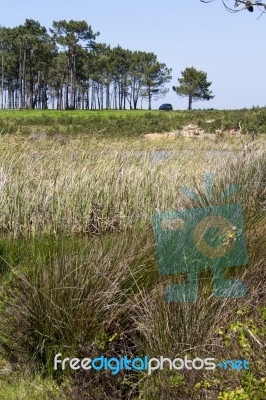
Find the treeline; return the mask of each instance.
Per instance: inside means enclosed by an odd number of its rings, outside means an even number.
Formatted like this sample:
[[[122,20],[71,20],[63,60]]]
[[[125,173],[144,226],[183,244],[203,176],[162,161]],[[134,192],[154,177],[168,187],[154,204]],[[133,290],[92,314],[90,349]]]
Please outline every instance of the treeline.
[[[108,44],[99,43],[95,41],[99,33],[93,31],[86,21],[54,21],[52,27],[49,31],[36,20],[26,19],[25,24],[11,28],[0,26],[0,108],[17,109],[112,109],[136,109],[141,101],[146,100],[150,110],[152,99],[164,95],[168,90],[164,85],[171,80],[171,71],[164,63],[160,63],[154,53],[124,49],[119,46],[112,48]]]

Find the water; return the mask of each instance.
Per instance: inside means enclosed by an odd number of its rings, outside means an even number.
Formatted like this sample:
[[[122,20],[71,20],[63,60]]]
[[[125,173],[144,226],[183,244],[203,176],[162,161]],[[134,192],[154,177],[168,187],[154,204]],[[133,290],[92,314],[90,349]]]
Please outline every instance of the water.
[[[157,163],[161,161],[164,161],[173,157],[176,156],[186,157],[191,155],[191,156],[195,155],[195,150],[140,150],[135,150],[130,153],[130,156],[134,156],[137,158],[142,156],[150,158],[153,163]],[[200,155],[205,155],[207,159],[216,156],[222,157],[235,156],[239,155],[240,153],[239,151],[219,150],[208,150],[204,151],[200,151]],[[125,155],[129,154],[127,151]]]

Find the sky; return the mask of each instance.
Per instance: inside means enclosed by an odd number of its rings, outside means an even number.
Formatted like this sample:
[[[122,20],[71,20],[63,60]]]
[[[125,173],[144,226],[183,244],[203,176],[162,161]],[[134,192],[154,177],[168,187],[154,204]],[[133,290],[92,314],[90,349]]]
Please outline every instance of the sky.
[[[178,97],[172,89],[172,85],[178,85],[178,79],[185,68],[193,66],[197,69],[206,71],[208,80],[212,82],[211,89],[215,96],[213,100],[193,103],[193,108],[237,109],[247,107],[266,105],[266,63],[265,40],[266,14],[259,19],[259,12],[255,11],[251,13],[245,10],[236,14],[232,14],[226,11],[222,4],[222,0],[216,0],[206,5],[197,0],[100,0],[96,1],[86,0],[47,0],[41,3],[34,0],[2,0],[0,19],[0,25],[10,27],[23,24],[26,18],[38,20],[42,24],[48,28],[52,27],[52,22],[64,19],[85,20],[91,25],[94,32],[100,31],[97,42],[107,43],[114,47],[118,45],[131,50],[139,50],[153,52],[157,55],[159,61],[165,63],[168,68],[172,68],[172,80],[169,85],[169,91],[164,98],[153,102],[152,107],[156,109],[163,103],[171,103],[175,109],[187,109],[187,99]],[[227,0],[228,4],[234,5],[234,0]]]

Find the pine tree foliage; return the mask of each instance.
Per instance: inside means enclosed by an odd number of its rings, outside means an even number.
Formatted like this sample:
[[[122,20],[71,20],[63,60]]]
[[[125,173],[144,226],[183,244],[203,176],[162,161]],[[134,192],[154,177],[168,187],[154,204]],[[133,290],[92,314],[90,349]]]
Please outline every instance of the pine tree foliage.
[[[178,79],[179,86],[173,86],[173,90],[181,97],[188,97],[188,109],[191,110],[192,108],[192,103],[198,100],[209,100],[215,97],[209,89],[212,83],[207,81],[207,73],[203,71],[197,71],[195,67],[190,67],[181,72],[182,77]]]

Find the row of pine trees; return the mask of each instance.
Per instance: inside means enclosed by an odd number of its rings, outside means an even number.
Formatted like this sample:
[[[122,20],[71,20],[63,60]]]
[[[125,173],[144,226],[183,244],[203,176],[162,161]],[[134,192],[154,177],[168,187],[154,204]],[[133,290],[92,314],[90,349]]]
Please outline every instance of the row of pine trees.
[[[171,79],[171,71],[164,63],[160,63],[154,53],[124,49],[119,46],[112,48],[107,44],[95,42],[99,33],[93,31],[86,21],[54,21],[52,27],[49,31],[36,20],[26,19],[24,24],[12,28],[0,26],[0,108],[5,109],[111,109],[138,109],[145,100],[151,110],[152,99],[161,97],[169,90],[164,87]]]

